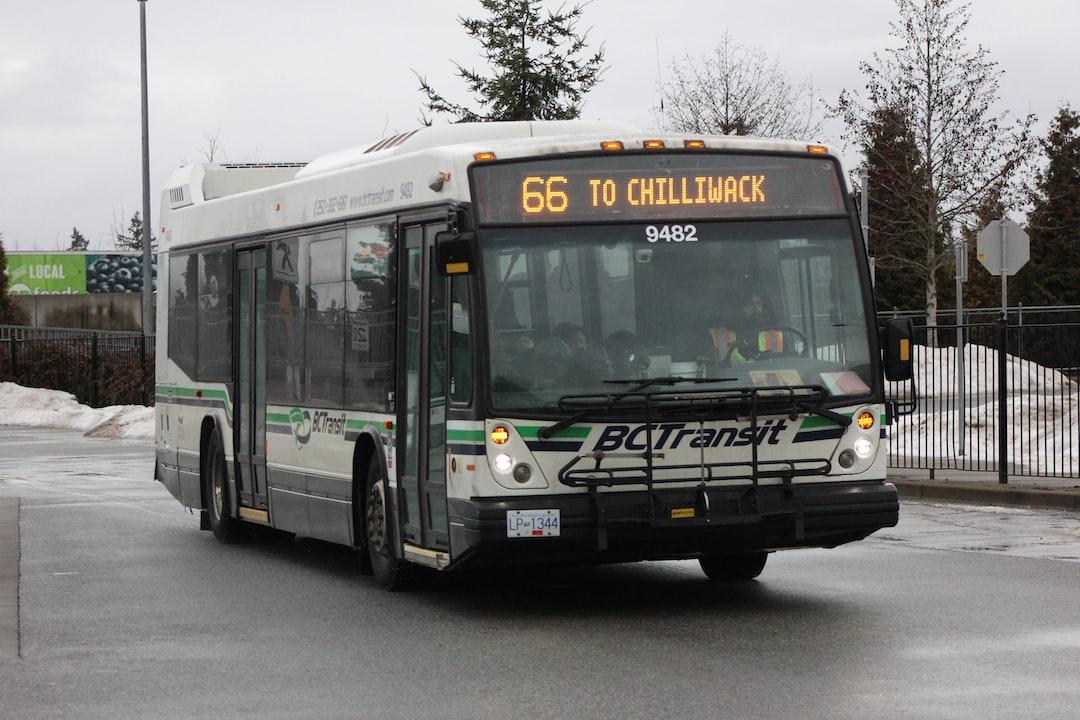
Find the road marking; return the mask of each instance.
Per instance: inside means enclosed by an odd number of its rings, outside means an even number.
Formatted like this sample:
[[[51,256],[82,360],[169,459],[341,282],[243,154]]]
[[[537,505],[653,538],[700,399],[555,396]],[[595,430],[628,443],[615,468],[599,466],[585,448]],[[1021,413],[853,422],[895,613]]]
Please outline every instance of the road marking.
[[[21,657],[19,630],[20,534],[19,523],[20,498],[0,498],[0,659]]]

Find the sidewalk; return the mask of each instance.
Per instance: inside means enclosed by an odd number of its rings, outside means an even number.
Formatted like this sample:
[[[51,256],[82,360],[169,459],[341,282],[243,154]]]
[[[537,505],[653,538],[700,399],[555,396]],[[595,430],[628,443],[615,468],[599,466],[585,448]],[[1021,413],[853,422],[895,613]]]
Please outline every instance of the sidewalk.
[[[896,486],[902,499],[917,499],[922,498],[946,500],[969,503],[1076,510],[1080,510],[1080,478],[1066,478],[1009,476],[1007,484],[999,484],[997,473],[945,469],[929,470],[889,468],[887,479]]]

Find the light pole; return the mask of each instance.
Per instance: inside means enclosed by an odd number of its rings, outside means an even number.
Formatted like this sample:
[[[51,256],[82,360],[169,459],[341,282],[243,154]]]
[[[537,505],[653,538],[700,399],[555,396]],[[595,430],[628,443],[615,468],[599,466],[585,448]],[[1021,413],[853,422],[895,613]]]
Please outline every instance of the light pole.
[[[153,334],[155,330],[155,322],[152,299],[153,287],[153,261],[151,249],[152,228],[150,206],[148,108],[145,0],[137,0],[140,8],[141,95],[142,161],[142,222],[143,268],[142,321],[144,336]]]

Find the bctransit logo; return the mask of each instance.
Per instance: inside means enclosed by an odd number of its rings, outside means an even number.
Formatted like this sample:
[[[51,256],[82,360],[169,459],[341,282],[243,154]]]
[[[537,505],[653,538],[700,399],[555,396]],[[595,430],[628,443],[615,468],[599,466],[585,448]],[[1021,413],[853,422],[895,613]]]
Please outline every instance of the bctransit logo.
[[[298,447],[306,445],[310,439],[312,427],[310,414],[308,410],[293,407],[290,411],[289,415],[291,428]]]
[[[694,448],[737,447],[753,445],[775,445],[780,443],[780,435],[789,428],[784,419],[775,420],[769,419],[755,429],[749,426],[740,428],[732,427],[702,428],[684,423],[661,423],[652,427],[653,450],[675,450],[684,447]],[[593,447],[594,451],[610,452],[618,450],[640,451],[647,449],[648,426],[611,425],[606,427]]]

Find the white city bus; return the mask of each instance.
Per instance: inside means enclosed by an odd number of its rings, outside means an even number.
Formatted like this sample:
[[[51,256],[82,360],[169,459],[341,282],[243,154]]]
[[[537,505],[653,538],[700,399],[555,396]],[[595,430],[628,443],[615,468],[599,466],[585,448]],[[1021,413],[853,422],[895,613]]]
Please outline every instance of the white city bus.
[[[887,480],[883,436],[893,407],[884,400],[883,377],[909,379],[908,334],[900,324],[889,325],[881,350],[863,242],[838,160],[818,145],[732,137],[648,135],[624,124],[573,121],[458,125],[417,130],[300,166],[189,166],[175,172],[163,194],[157,364],[157,478],[223,542],[260,525],[358,548],[362,567],[390,589],[431,570],[499,564],[698,558],[708,578],[734,581],[758,576],[769,552],[790,547],[835,547],[897,523],[897,493]]]

